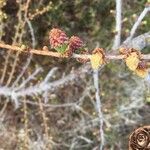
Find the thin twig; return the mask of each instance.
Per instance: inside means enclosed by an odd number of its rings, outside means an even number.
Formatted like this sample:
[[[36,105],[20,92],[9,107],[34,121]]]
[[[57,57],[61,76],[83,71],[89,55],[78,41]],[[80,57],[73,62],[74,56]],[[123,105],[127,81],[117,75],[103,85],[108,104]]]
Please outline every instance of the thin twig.
[[[61,53],[50,51],[46,51],[42,50],[32,49],[25,50],[20,47],[16,46],[8,45],[9,44],[0,43],[0,48],[8,49],[12,49],[10,50],[21,52],[34,54],[41,55],[49,56],[53,57],[64,58],[68,58],[68,56],[60,54]],[[105,58],[111,60],[115,60],[124,59],[125,57],[125,55],[121,55],[117,54],[116,55],[112,54],[106,54]],[[79,58],[86,59],[90,59],[91,55],[75,54],[73,54],[72,58]],[[141,59],[150,59],[150,54],[146,54],[144,55],[145,54],[141,55]]]
[[[150,7],[145,7],[143,11],[142,12],[133,26],[131,30],[130,35],[127,39],[126,41],[130,41],[133,37],[138,27],[141,23],[143,19],[150,10]]]
[[[121,41],[121,34],[122,20],[122,0],[116,0],[116,29],[115,29],[117,33],[115,37],[113,48],[113,50],[117,49],[120,45]]]
[[[98,114],[99,118],[99,120],[100,128],[99,126],[100,138],[101,141],[100,150],[103,150],[105,140],[104,137],[103,124],[104,120],[103,117],[102,108],[100,96],[99,93],[100,95],[99,83],[98,70],[97,69],[93,71],[94,85],[96,91],[95,94],[97,109]]]

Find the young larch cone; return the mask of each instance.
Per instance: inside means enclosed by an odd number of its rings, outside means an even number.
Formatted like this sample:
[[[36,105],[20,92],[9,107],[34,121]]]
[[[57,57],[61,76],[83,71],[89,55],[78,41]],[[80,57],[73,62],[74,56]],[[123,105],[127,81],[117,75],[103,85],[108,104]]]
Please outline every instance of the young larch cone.
[[[72,36],[69,40],[69,47],[72,52],[73,52],[78,49],[82,48],[84,45],[82,40],[77,36]]]
[[[55,28],[54,28],[50,31],[49,36],[49,37],[51,48],[55,48],[54,49],[58,47],[63,45],[64,44],[68,44],[68,38],[66,34],[66,33],[59,29]]]

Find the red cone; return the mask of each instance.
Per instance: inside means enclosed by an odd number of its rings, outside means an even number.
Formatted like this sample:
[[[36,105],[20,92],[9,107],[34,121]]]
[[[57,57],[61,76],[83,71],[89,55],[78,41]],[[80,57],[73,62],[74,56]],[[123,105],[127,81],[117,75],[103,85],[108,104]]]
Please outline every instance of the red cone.
[[[54,28],[50,31],[49,36],[49,37],[51,48],[56,48],[64,44],[67,44],[68,42],[68,38],[66,34],[66,33],[59,29],[55,28]]]
[[[72,36],[69,41],[69,46],[70,50],[74,52],[76,50],[83,47],[84,45],[83,46],[83,42],[79,37],[75,36]]]

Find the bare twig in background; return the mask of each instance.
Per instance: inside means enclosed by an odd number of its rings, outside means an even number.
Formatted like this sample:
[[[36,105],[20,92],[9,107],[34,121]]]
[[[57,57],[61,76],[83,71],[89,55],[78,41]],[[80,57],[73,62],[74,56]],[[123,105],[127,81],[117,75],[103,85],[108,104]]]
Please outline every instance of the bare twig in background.
[[[32,48],[35,48],[36,42],[34,33],[34,29],[33,29],[31,21],[26,17],[26,21],[30,30],[31,37],[32,41]]]
[[[32,59],[32,55],[31,53],[27,60],[23,68],[21,73],[19,74],[17,78],[13,83],[12,87],[14,87],[19,81],[24,74],[27,69],[27,68],[29,65]],[[30,31],[32,42],[32,48],[35,48],[36,43],[35,40],[36,42],[35,37],[34,30],[32,26],[32,24],[28,18],[27,19],[27,15],[26,14],[25,18]],[[29,7],[29,3],[30,3],[28,0],[28,4],[27,9]]]
[[[22,78],[30,63],[32,58],[32,55],[30,55],[27,60],[24,66],[25,67],[23,67],[21,72],[13,83],[12,86],[12,88],[16,86],[21,78]]]
[[[27,149],[28,149],[28,141],[29,143],[28,139],[29,141],[28,133],[29,135],[28,126],[29,121],[28,118],[28,112],[27,108],[26,97],[24,97],[23,99],[23,103],[24,117],[24,127],[25,133],[24,144],[24,148]]]
[[[136,37],[131,40],[128,40],[127,42],[127,40],[122,44],[126,46],[125,47],[129,48],[130,47],[137,49],[137,50],[141,50],[145,48],[146,47],[150,46],[150,32],[146,32],[148,33],[145,33]],[[150,57],[149,56],[148,57],[149,53],[147,56],[144,57],[146,58]]]
[[[99,126],[100,137],[101,145],[100,146],[100,150],[104,150],[103,149],[105,143],[103,142],[105,142],[104,138],[103,123],[104,117],[103,119],[102,106],[100,97],[99,82],[99,77],[98,70],[94,70],[93,73],[94,83],[95,91],[96,89],[95,94],[96,102],[97,110],[99,118],[99,124],[100,128]]]
[[[44,14],[52,9],[52,2],[50,1],[47,6],[46,6],[42,9],[37,11],[37,9],[35,13],[31,14],[29,14],[29,19],[32,20],[34,19],[38,16],[40,16]]]
[[[115,16],[116,20],[116,30],[115,28],[116,33],[113,46],[112,49],[115,50],[118,48],[119,48],[121,41],[121,36],[122,22],[122,0],[116,0],[116,18]]]
[[[145,7],[144,9],[139,16],[137,20],[133,26],[130,32],[130,36],[127,38],[125,42],[128,41],[130,41],[133,37],[138,27],[141,23],[143,19],[150,10],[150,7]]]
[[[34,85],[27,87],[26,88],[26,84],[33,79],[37,74],[37,73],[41,71],[41,68],[39,68],[25,80],[21,84],[14,88],[10,87],[5,87],[7,86],[2,87],[1,85],[0,89],[0,95],[2,95],[6,97],[11,97],[14,101],[16,105],[16,107],[18,106],[20,102],[19,101],[19,97],[32,96],[40,94],[43,92],[47,91],[51,92],[56,90],[57,88],[61,87],[62,84],[63,86],[69,83],[70,81],[75,80],[79,77],[84,78],[83,74],[88,73],[90,73],[90,67],[89,65],[85,65],[87,66],[81,68],[76,72],[72,73],[71,73],[63,78],[52,82],[49,82],[49,78],[52,77],[56,70],[56,68],[51,70],[50,71],[47,75],[45,79],[40,83],[33,86]],[[78,72],[79,70],[80,74],[78,74]]]

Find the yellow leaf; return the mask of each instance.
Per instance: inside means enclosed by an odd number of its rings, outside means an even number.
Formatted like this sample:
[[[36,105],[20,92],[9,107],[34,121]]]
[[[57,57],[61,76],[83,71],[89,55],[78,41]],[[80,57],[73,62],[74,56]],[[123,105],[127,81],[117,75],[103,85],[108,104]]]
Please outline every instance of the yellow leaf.
[[[91,63],[91,65],[93,69],[97,69],[103,64],[104,60],[103,59],[103,55],[100,53],[95,53],[97,54],[92,54],[91,59],[90,57]]]
[[[130,70],[135,71],[138,66],[138,65],[140,61],[136,52],[133,52],[126,58],[125,62],[126,60],[126,64]]]
[[[139,77],[144,78],[148,75],[148,69],[136,69],[135,72]]]

